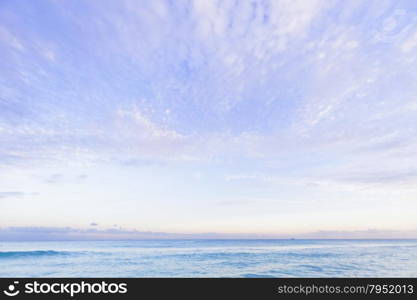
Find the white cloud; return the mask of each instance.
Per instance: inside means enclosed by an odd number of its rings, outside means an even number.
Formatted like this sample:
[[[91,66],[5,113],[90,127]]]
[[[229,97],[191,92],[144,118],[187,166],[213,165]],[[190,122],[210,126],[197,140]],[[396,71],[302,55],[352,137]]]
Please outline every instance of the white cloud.
[[[153,122],[148,119],[137,107],[133,107],[132,109],[128,110],[118,110],[117,115],[127,122],[126,126],[130,126],[129,121],[133,121],[135,125],[131,128],[127,128],[121,129],[125,132],[121,132],[121,134],[127,133],[126,130],[130,130],[130,134],[141,136],[152,139],[180,140],[186,137],[178,133],[174,130],[162,128]],[[120,124],[123,126],[124,124]]]
[[[2,26],[0,26],[0,41],[20,51],[24,50],[24,48],[23,44],[20,39],[19,39],[14,35],[6,28]]]
[[[45,11],[54,11],[48,23],[31,9],[24,11],[5,9],[0,20],[0,50],[4,59],[0,61],[0,166],[3,173],[19,170],[44,168],[47,175],[56,173],[48,170],[71,165],[79,175],[93,165],[112,165],[113,181],[130,165],[128,182],[137,180],[137,171],[150,167],[154,182],[163,182],[165,177],[194,179],[195,186],[180,187],[178,181],[178,214],[184,211],[183,196],[195,192],[193,204],[204,213],[206,190],[218,190],[226,204],[232,192],[265,193],[270,200],[311,203],[307,191],[328,203],[351,197],[365,206],[372,202],[372,195],[409,198],[415,193],[417,162],[416,89],[417,73],[415,16],[407,3],[300,1],[203,1],[179,2],[151,1],[138,5],[136,1],[119,1],[114,3],[89,3],[89,9],[76,9],[68,3],[60,7],[45,3]],[[19,176],[4,179],[10,184],[5,190],[16,190]],[[28,28],[24,20],[37,20],[38,26]],[[52,29],[49,24],[55,17],[57,26]],[[247,201],[262,197],[250,194]]]
[[[417,45],[417,31],[415,31],[402,45],[401,49],[405,52],[409,52],[414,49]]]

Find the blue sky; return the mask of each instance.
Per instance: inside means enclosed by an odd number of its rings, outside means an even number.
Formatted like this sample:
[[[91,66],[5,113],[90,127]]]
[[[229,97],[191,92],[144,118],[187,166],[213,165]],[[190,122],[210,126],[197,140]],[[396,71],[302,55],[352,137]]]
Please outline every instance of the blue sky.
[[[0,227],[96,228],[183,233],[217,232],[222,233],[299,234],[318,231],[417,231],[417,1],[61,1],[4,1],[0,2]]]

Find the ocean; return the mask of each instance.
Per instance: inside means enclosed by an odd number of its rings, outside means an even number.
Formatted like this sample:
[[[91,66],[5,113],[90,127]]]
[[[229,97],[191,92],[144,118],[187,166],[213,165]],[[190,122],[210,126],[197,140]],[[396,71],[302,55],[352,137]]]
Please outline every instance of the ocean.
[[[0,242],[0,277],[417,277],[417,240],[141,240],[139,241],[71,241],[49,242]]]

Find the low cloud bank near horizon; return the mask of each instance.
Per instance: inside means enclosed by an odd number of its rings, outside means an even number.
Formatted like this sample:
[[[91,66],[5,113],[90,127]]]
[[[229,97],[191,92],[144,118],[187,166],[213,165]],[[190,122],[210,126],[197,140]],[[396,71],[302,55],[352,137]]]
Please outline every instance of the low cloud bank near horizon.
[[[294,239],[393,239],[417,239],[417,230],[383,230],[373,229],[353,231],[320,231],[297,234],[273,234],[251,233],[218,233],[214,232],[200,233],[177,233],[163,232],[141,231],[130,229],[115,228],[109,229],[80,229],[69,227],[5,227],[0,229],[0,242],[11,241],[65,241],[88,240],[130,240],[153,239]]]

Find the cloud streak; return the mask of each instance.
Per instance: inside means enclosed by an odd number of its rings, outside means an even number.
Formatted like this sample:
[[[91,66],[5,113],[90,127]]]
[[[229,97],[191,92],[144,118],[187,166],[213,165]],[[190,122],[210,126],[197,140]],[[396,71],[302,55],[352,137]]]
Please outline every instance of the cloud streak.
[[[15,192],[0,192],[0,199],[9,198],[17,198],[21,197],[25,195],[25,193],[21,192],[17,192],[13,191]]]

